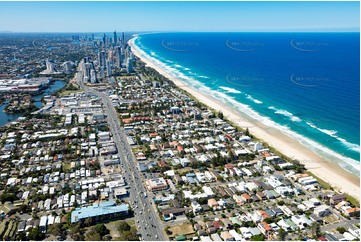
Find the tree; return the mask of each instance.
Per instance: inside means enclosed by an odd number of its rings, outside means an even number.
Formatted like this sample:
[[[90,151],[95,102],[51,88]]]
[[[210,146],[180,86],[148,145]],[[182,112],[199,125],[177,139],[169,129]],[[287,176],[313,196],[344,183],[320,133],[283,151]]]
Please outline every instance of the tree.
[[[344,233],[348,231],[343,227],[337,227],[336,229],[339,233],[343,234]]]
[[[220,111],[218,113],[218,118],[223,119],[224,117],[223,113]]]
[[[25,232],[21,232],[17,235],[16,240],[21,241],[26,241],[27,240],[26,237],[26,233]]]
[[[85,236],[85,240],[90,241],[97,241],[106,240],[110,240],[111,238],[109,234],[110,231],[109,230],[104,224],[98,224],[96,225],[90,229],[90,230]]]
[[[91,226],[93,222],[92,218],[86,218],[84,222],[84,226],[87,227]]]
[[[141,139],[137,134],[135,138],[138,145],[142,145],[143,143],[141,140]]]
[[[242,225],[244,227],[254,227],[257,225],[252,221],[245,221],[247,222],[243,222]]]
[[[273,221],[273,219],[269,217],[270,218],[264,218],[266,219],[262,220],[268,224],[272,223]]]
[[[101,235],[101,237],[106,235],[110,233],[109,229],[103,224],[98,224],[94,226],[94,231],[95,231]]]
[[[234,225],[233,223],[233,228],[236,230],[240,228],[242,226],[240,224],[236,223]]]
[[[102,237],[103,242],[104,241],[111,241],[112,240],[112,236],[109,234]]]
[[[278,233],[278,238],[280,241],[284,241],[286,237],[287,234],[286,231],[282,228],[278,231],[279,235]]]
[[[199,204],[203,205],[208,203],[208,198],[205,198],[201,197],[201,199],[200,197],[198,201],[199,203]]]
[[[282,200],[278,201],[277,204],[281,206],[285,204],[286,203]]]
[[[89,231],[85,236],[85,240],[88,241],[100,241],[102,240],[102,236],[100,234],[93,230]]]
[[[53,224],[48,227],[48,232],[55,236],[55,237],[63,235],[62,234],[62,224],[60,223],[56,223],[58,224]]]
[[[256,235],[252,236],[250,240],[253,241],[264,241],[265,240],[265,236],[262,234],[258,234],[260,235]]]
[[[124,231],[122,234],[123,239],[126,241],[139,241],[139,239],[136,232],[134,231]]]
[[[250,129],[246,128],[245,133],[246,136],[250,136],[249,130]]]
[[[164,229],[167,235],[171,235],[172,233],[172,231],[168,230],[171,228],[168,226],[166,226],[165,229]]]
[[[44,239],[45,239],[45,234],[42,233],[39,229],[40,228],[32,228],[29,233],[28,236],[28,240],[31,240],[40,241]]]
[[[118,230],[121,232],[128,231],[132,230],[131,229],[130,225],[126,222],[125,221],[121,221],[118,227]]]
[[[319,223],[315,222],[314,221],[311,225],[311,232],[313,237],[316,238],[320,236],[321,236],[320,225]]]
[[[22,213],[27,213],[31,211],[31,210],[30,206],[26,204],[23,204],[19,206],[19,211]]]
[[[164,133],[161,135],[162,141],[163,142],[167,142],[168,141]]]
[[[85,239],[83,233],[79,224],[75,224],[77,225],[71,227],[70,230],[70,235],[73,240],[78,241],[83,241]]]
[[[13,193],[4,193],[0,195],[0,202],[3,203],[7,202],[8,201],[12,202],[17,199],[16,195]]]

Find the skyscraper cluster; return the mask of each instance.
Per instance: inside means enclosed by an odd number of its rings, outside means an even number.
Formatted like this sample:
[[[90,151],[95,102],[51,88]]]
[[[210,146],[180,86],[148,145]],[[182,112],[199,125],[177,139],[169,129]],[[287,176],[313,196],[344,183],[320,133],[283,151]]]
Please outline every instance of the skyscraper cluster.
[[[119,72],[124,71],[128,73],[133,73],[133,56],[130,50],[129,46],[126,45],[125,36],[123,31],[119,37],[115,30],[112,35],[103,34],[97,38],[92,35],[91,38],[94,42],[94,47],[98,49],[97,59],[94,63],[89,63],[89,60],[84,60],[84,80],[88,82],[96,82],[101,79],[108,78]]]
[[[90,81],[92,83],[96,83],[97,79],[96,77],[96,73],[94,69],[94,66],[92,62],[90,62],[88,57],[84,57],[83,62],[82,71],[83,69],[83,76],[84,82],[88,82]]]

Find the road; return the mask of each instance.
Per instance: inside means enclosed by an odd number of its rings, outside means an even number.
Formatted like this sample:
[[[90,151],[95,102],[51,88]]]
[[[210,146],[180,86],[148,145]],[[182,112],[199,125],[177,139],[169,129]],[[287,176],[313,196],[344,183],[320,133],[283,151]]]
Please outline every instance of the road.
[[[341,215],[340,213],[330,206],[329,205],[329,209],[332,214],[337,216],[339,219],[339,221],[329,225],[321,226],[321,231],[324,232],[335,229],[338,227],[344,227],[353,229],[357,229],[357,226],[356,228],[355,224],[360,221],[358,219],[354,220],[356,219],[349,220]],[[304,191],[305,195],[309,197],[308,198],[316,197],[319,195],[318,194],[314,192],[309,192],[308,190],[301,188],[303,187],[299,185],[290,179],[290,180],[293,185],[294,186],[300,188]]]
[[[158,218],[157,213],[152,205],[152,202],[146,197],[147,191],[143,183],[139,170],[137,169],[136,162],[126,138],[124,130],[120,125],[117,113],[108,96],[104,93],[98,91],[85,85],[82,81],[82,77],[80,73],[77,73],[77,81],[81,89],[94,94],[101,98],[105,112],[107,115],[107,119],[110,130],[113,135],[113,138],[118,150],[118,154],[121,160],[123,173],[125,179],[130,187],[129,191],[131,203],[134,211],[134,215],[136,220],[136,224],[139,234],[141,234],[143,240],[149,241],[166,240],[164,236],[163,229]]]
[[[356,227],[352,226],[361,222],[357,219],[351,219],[353,220],[349,220],[343,221],[333,224],[326,225],[321,227],[321,232],[325,232],[337,229],[339,227],[343,227],[347,229],[350,228],[355,229]]]

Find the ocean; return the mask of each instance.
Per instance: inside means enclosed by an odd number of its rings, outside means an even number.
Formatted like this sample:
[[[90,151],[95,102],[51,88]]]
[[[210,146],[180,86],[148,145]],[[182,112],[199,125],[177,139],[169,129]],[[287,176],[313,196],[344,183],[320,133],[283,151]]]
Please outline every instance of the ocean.
[[[174,76],[180,79],[188,85],[208,93],[228,106],[253,118],[272,128],[277,128],[323,157],[336,162],[345,169],[360,176],[360,61],[359,33],[154,33],[139,35],[134,43],[150,57]]]

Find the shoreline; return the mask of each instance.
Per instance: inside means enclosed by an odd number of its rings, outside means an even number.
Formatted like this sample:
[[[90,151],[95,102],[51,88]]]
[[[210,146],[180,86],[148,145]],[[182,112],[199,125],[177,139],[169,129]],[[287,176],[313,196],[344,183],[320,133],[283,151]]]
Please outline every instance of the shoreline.
[[[162,75],[174,82],[177,87],[185,91],[196,98],[202,103],[211,108],[217,111],[222,111],[223,115],[230,121],[236,125],[244,129],[248,128],[250,133],[263,142],[274,148],[281,153],[293,159],[298,159],[303,165],[304,163],[306,169],[317,177],[328,183],[334,188],[351,196],[360,201],[360,182],[359,177],[345,170],[336,163],[321,157],[309,149],[305,147],[296,140],[288,136],[277,129],[267,126],[260,122],[225,105],[210,95],[207,94],[193,88],[183,82],[170,74],[145,56],[139,48],[133,43],[137,37],[133,37],[129,42],[132,52],[149,67],[153,68]]]

